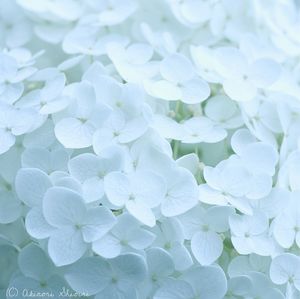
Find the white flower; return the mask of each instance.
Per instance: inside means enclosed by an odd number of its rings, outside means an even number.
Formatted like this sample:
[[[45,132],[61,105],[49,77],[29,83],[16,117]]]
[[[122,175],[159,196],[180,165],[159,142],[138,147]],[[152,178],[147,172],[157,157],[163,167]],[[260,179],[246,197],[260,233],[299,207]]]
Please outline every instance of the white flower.
[[[154,299],[160,299],[164,298],[169,299],[190,299],[199,297],[204,299],[217,298],[223,298],[227,290],[227,282],[226,277],[224,273],[220,267],[214,266],[198,267],[200,266],[193,268],[185,273],[182,278],[184,280],[179,280],[171,279],[164,283],[162,287],[154,294]]]
[[[8,46],[10,48],[16,48],[22,46],[28,42],[29,42],[32,36],[32,31],[30,22],[25,18],[24,13],[20,7],[13,1],[8,1],[6,0],[1,2],[1,8],[0,17],[1,21],[0,28],[0,44],[4,47]]]
[[[93,154],[87,153],[79,155],[71,159],[68,164],[69,171],[72,177],[73,177],[82,183],[82,187],[83,197],[86,202],[93,202],[98,200],[102,198],[104,194],[103,182],[106,175],[113,171],[123,170],[124,158],[122,150],[116,146],[112,146],[99,157]]]
[[[229,207],[212,207],[205,211],[204,209],[199,206],[179,217],[187,239],[191,240],[191,250],[198,262],[202,265],[210,265],[219,258],[223,250],[223,241],[220,233],[224,233],[229,229],[228,218],[235,211]]]
[[[146,283],[146,287],[148,291],[153,296],[154,291],[166,281],[173,273],[175,269],[174,267],[174,263],[170,255],[162,248],[155,247],[153,248],[149,248],[146,252],[146,259],[148,266],[148,274]]]
[[[95,7],[99,12],[97,16],[97,23],[102,26],[110,26],[118,24],[124,22],[130,15],[134,13],[137,8],[137,4],[135,0],[127,0],[123,1],[117,0],[105,0],[100,3],[96,4],[97,6]]]
[[[88,248],[88,243],[94,242],[108,232],[114,225],[116,221],[111,211],[104,207],[98,207],[87,209],[80,195],[75,192],[63,187],[51,187],[46,193],[43,200],[43,213],[47,222],[55,229],[51,231],[48,246],[48,251],[51,258],[56,265],[59,266],[70,264],[81,258]],[[64,250],[62,255],[61,247]]]
[[[103,126],[96,131],[93,137],[93,146],[95,153],[100,154],[107,147],[111,145],[120,144],[124,144],[129,143],[135,140],[145,133],[148,127],[148,123],[143,116],[141,116],[127,120],[125,114],[121,111],[116,111],[111,113],[109,117],[105,122]]]
[[[63,148],[59,148],[51,150],[48,150],[42,147],[29,147],[23,151],[21,159],[22,167],[29,168],[37,168],[48,174],[50,174],[56,171],[67,171],[67,166],[69,159],[70,154]]]
[[[213,4],[213,2],[207,2],[202,0],[196,1],[185,0],[183,1],[178,0],[172,1],[174,0],[168,0],[171,6],[173,13],[178,20],[184,24],[191,27],[199,25],[204,23],[209,20],[209,19],[211,15],[211,4]]]
[[[99,257],[90,257],[82,259],[69,267],[65,275],[67,281],[75,291],[82,293],[86,293],[89,295],[95,295],[96,299],[116,298],[123,296],[124,298],[137,299],[136,290],[136,286],[145,279],[147,271],[146,263],[143,257],[136,254],[130,253],[128,254],[123,254],[113,259],[105,260]]]
[[[121,214],[117,219],[117,223],[111,230],[111,231],[102,238],[94,242],[92,247],[94,252],[106,258],[111,258],[115,257],[119,255],[123,252],[132,251],[138,251],[143,250],[151,245],[156,237],[153,233],[140,226],[139,222],[135,218],[129,214]]]
[[[70,115],[57,122],[55,126],[55,134],[58,140],[67,148],[83,148],[91,146],[92,144],[93,135],[98,127],[101,125],[109,112],[109,110],[102,104],[97,103],[95,93],[93,88],[88,82],[83,82],[74,86],[73,90],[71,90],[73,96],[76,100],[70,108]]]
[[[65,285],[65,280],[55,273],[55,268],[53,264],[49,259],[44,251],[38,246],[33,244],[30,244],[23,248],[18,257],[18,263],[21,275],[17,276],[12,279],[10,283],[10,287],[16,288],[21,293],[17,293],[18,298],[22,298],[22,293],[24,296],[24,289],[28,290],[28,293],[32,292],[36,294],[41,293],[51,293],[55,296],[59,296],[59,292]]]
[[[160,205],[166,193],[166,186],[164,181],[160,176],[148,171],[140,171],[126,175],[120,172],[115,171],[108,174],[104,179],[104,190],[110,202],[114,205],[121,208],[125,206],[127,211],[144,224],[148,226],[153,227],[155,224],[156,219],[152,209]]]
[[[211,143],[215,143],[220,141],[226,138],[227,134],[226,130],[225,130],[219,125],[213,121],[206,117],[203,116],[199,117],[194,117],[188,120],[183,123],[184,130],[184,134],[181,139],[183,143],[198,143],[202,142]]]
[[[226,205],[230,204],[247,215],[252,213],[252,209],[247,198],[245,196],[250,190],[249,182],[251,179],[251,175],[238,159],[234,157],[222,161],[214,168],[206,166],[203,173],[207,184],[203,184],[199,186],[199,200],[205,203],[220,205]]]
[[[300,290],[300,260],[298,256],[288,253],[283,253],[283,254],[276,256],[272,261],[270,268],[270,277],[272,281],[276,284],[282,285],[285,284],[289,284],[295,286],[297,290]]]
[[[272,244],[270,239],[267,233],[269,227],[267,218],[264,214],[259,212],[255,212],[252,216],[244,215],[242,216],[237,214],[229,216],[229,222],[230,228],[232,235],[231,239],[234,247],[240,254],[244,254],[255,253],[261,255],[270,255],[272,248]]]
[[[0,281],[1,289],[7,288],[9,285],[10,280],[13,274],[18,268],[18,251],[17,251],[15,246],[14,246],[8,241],[1,237],[0,240],[0,250],[1,254],[0,263],[1,267],[3,270],[3,272],[0,278]],[[3,296],[7,296],[4,290],[3,291]],[[0,293],[2,295],[1,290]]]
[[[275,239],[281,246],[285,248],[290,248],[296,240],[297,245],[300,246],[300,228],[299,230],[300,223],[299,219],[300,213],[300,207],[298,202],[299,192],[296,191],[291,194],[291,202],[286,201],[286,206],[282,208],[281,212],[277,216],[274,221],[273,228],[273,234]]]
[[[30,109],[26,109],[22,110],[17,109],[12,106],[5,104],[0,104],[0,134],[1,138],[0,149],[0,154],[4,153],[10,149],[14,145],[16,141],[16,136],[22,135],[28,132],[32,131],[35,125],[39,125],[39,119],[36,113]]]
[[[157,97],[165,100],[172,101],[180,100],[185,103],[190,104],[194,104],[202,102],[208,98],[210,94],[210,89],[208,84],[203,80],[196,76],[195,69],[189,60],[181,54],[173,54],[163,59],[160,65],[160,72],[162,79],[158,81],[148,80],[150,81],[145,81],[145,88],[148,93],[154,97]]]
[[[193,263],[192,258],[188,250],[184,244],[184,235],[182,226],[180,222],[175,218],[168,218],[163,220],[163,222],[158,224],[157,226],[153,228],[153,232],[156,234],[156,238],[153,244],[154,246],[158,246],[166,250],[171,256],[175,265],[175,269],[180,271],[188,269]]]
[[[157,61],[150,61],[153,55],[153,48],[147,44],[138,43],[136,44],[132,44],[125,49],[122,45],[114,43],[110,43],[106,48],[108,57],[111,59],[120,76],[127,82],[137,83],[141,83],[145,80],[154,77],[158,73],[159,69],[159,65]]]
[[[66,78],[64,74],[58,72],[53,74],[49,71],[48,78],[43,78],[45,82],[42,89],[36,89],[30,92],[23,97],[17,102],[17,106],[23,108],[27,107],[31,107],[37,110],[40,114],[45,115],[55,113],[65,109],[69,104],[71,100],[69,96],[63,94],[63,90],[65,85]],[[36,72],[35,77],[40,76]]]
[[[213,121],[219,124],[226,129],[234,129],[240,127],[243,123],[238,107],[235,102],[231,101],[227,96],[223,95],[218,95],[210,98],[207,102],[204,109],[206,116]]]
[[[223,78],[222,82],[224,90],[229,97],[239,102],[248,101],[252,99],[256,96],[258,88],[267,88],[273,84],[279,78],[281,70],[279,65],[274,61],[270,59],[259,59],[251,63],[249,63],[243,53],[237,49],[232,47],[224,47],[216,50],[215,55],[215,66],[216,70]]]

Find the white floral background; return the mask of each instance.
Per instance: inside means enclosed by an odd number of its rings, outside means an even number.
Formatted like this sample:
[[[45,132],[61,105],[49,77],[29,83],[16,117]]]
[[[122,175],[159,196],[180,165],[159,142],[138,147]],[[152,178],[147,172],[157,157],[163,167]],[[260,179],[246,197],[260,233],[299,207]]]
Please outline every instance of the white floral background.
[[[0,298],[33,298],[161,299],[300,299],[300,2],[291,0],[0,0]]]

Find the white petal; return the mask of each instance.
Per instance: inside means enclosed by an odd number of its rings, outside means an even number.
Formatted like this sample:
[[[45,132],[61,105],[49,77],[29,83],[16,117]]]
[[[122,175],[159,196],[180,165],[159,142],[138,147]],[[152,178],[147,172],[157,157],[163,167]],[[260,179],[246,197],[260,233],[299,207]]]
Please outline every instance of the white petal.
[[[47,280],[50,276],[52,274],[53,268],[52,264],[47,256],[43,250],[35,244],[31,243],[22,249],[19,256],[18,261],[20,269],[25,276],[30,277],[37,280]]]
[[[92,247],[93,251],[98,254],[106,258],[112,258],[116,257],[121,254],[122,246],[119,239],[110,234],[107,234],[102,238],[94,242],[93,241]]]
[[[132,200],[130,200],[126,202],[126,207],[130,214],[132,215],[142,223],[148,226],[152,227],[155,225],[156,221],[155,216],[151,209],[149,208],[141,202],[139,202]]]
[[[188,170],[182,168],[178,168],[174,173],[170,173],[170,180],[169,185],[167,188],[167,193],[165,198],[161,205],[161,211],[164,216],[169,217],[179,215],[184,213],[195,206],[198,201],[198,191],[196,182],[194,178]]]
[[[133,190],[133,194],[136,200],[142,203],[148,207],[153,208],[159,205],[163,199],[165,195],[166,191],[166,185],[162,177],[153,173],[149,171],[136,171],[131,177],[130,175],[130,179],[132,186]]]
[[[220,192],[211,188],[211,187],[206,184],[203,184],[199,185],[199,200],[204,203],[218,205],[227,205],[228,202],[226,197]]]
[[[85,242],[92,242],[96,240],[101,238],[105,234],[116,224],[116,219],[112,212],[108,209],[105,207],[97,207],[88,210],[86,215],[86,219],[83,222],[82,232]]]
[[[36,168],[24,168],[19,170],[17,174],[15,183],[16,191],[19,197],[24,203],[30,207],[38,206],[42,204],[43,197],[48,189],[53,186],[48,176],[42,171]]]
[[[95,127],[88,121],[83,123],[81,120],[73,118],[65,118],[58,122],[55,127],[55,134],[58,140],[67,148],[84,148],[88,147],[92,145],[92,138],[95,131]]]
[[[172,257],[173,261],[174,261],[175,269],[179,271],[183,271],[186,270],[192,266],[194,262],[189,251],[184,245],[179,243],[180,242],[176,242],[176,243],[172,245],[170,249],[168,251]]]
[[[120,172],[110,172],[104,179],[104,186],[105,192],[108,198],[111,203],[117,206],[123,206],[129,198],[131,193],[129,180],[126,175]]]
[[[194,293],[192,288],[191,285],[186,282],[181,280],[169,279],[164,283],[162,287],[158,289],[154,295],[153,299],[183,299],[192,298],[194,297]]]
[[[15,143],[15,136],[11,134],[12,133],[1,128],[0,131],[0,140],[1,138],[0,145],[0,154],[7,152]]]
[[[256,60],[251,66],[250,70],[249,75],[258,87],[265,88],[269,86],[279,79],[281,71],[280,65],[271,59],[264,58],[262,59]]]
[[[151,248],[146,251],[148,268],[149,268],[149,273],[153,275],[153,274],[157,277],[166,277],[170,275],[174,272],[174,263],[170,255],[164,250],[160,248],[156,247],[152,248]]]
[[[13,222],[18,219],[21,215],[22,210],[21,207],[21,202],[10,192],[0,191],[0,223],[5,224]]]
[[[84,153],[73,158],[69,161],[68,166],[70,174],[81,182],[83,182],[87,179],[96,176],[98,176],[99,159],[96,155],[88,153]]]
[[[42,209],[38,207],[34,207],[36,208],[33,208],[27,213],[25,221],[26,231],[27,229],[28,234],[37,239],[44,239],[49,237],[55,230],[55,228],[49,225],[47,221],[45,219],[43,215]]]
[[[297,218],[293,217],[294,216],[288,213],[283,213],[277,217],[274,222],[273,231],[274,236],[276,240],[282,247],[286,248],[290,248],[293,244],[295,239],[296,233],[295,228],[297,225]]]
[[[145,89],[147,93],[154,97],[169,101],[176,101],[181,99],[182,97],[182,93],[180,88],[173,83],[165,80],[160,80],[155,82],[149,81],[145,81],[144,84]]]
[[[101,291],[110,283],[111,277],[111,270],[108,262],[103,259],[99,257],[87,257],[89,258],[82,259],[73,265],[69,267],[65,275],[65,278],[70,285],[76,292],[81,293],[88,293],[88,295],[93,295]]]
[[[275,257],[272,261],[270,268],[270,277],[272,281],[276,284],[280,284],[279,285],[287,283],[289,279],[293,279],[298,290],[299,290],[300,286],[299,284],[300,272],[300,262],[299,257],[289,253],[285,253]],[[297,281],[297,286],[296,284]]]
[[[185,274],[183,278],[192,285],[197,294],[198,294],[205,299],[219,299],[223,298],[227,290],[227,280],[225,275],[221,267],[217,266],[213,266],[201,267],[199,266],[193,269],[192,269]]]
[[[59,227],[69,225],[80,225],[83,223],[85,214],[86,212],[86,208],[80,195],[75,192],[63,187],[53,187],[46,192],[43,202],[43,213],[45,218],[49,224],[55,227]]]
[[[210,94],[210,88],[207,82],[199,78],[195,78],[185,83],[182,89],[182,99],[181,97],[182,102],[186,103],[187,104],[197,104],[202,102],[208,98]]]
[[[244,165],[251,171],[256,174],[259,173],[265,173],[271,176],[275,173],[275,167],[278,161],[278,153],[271,145],[260,142],[256,143],[252,143],[247,146],[242,150],[241,154]]]
[[[224,81],[223,86],[225,93],[232,99],[238,102],[242,102],[249,101],[254,98],[257,93],[257,90],[255,86],[250,82],[241,79],[231,80],[229,79]]]
[[[161,63],[160,66],[160,71],[163,77],[167,80],[175,83],[182,82],[186,81],[192,78],[194,74],[194,69],[191,63],[184,55],[180,54],[172,54],[164,59]]]
[[[156,237],[155,234],[152,233],[147,230],[139,228],[135,228],[137,229],[133,229],[129,234],[128,240],[128,244],[135,249],[142,250],[140,249],[144,249],[149,246],[150,246]]]
[[[141,255],[130,253],[126,254],[122,254],[115,258],[110,260],[110,263],[113,269],[119,280],[118,286],[121,291],[127,291],[131,288],[145,279],[147,272],[147,267],[145,259]]]
[[[194,255],[200,264],[205,265],[209,265],[219,258],[222,253],[223,249],[223,242],[219,235],[217,233],[209,231],[205,232],[204,231],[200,231],[194,235],[191,241],[191,248]]]
[[[87,243],[84,242],[81,231],[71,227],[65,227],[65,228],[58,230],[51,235],[49,239],[48,245],[48,249],[49,255],[56,266],[62,266],[66,265],[71,264],[78,260],[83,256],[87,249]]]

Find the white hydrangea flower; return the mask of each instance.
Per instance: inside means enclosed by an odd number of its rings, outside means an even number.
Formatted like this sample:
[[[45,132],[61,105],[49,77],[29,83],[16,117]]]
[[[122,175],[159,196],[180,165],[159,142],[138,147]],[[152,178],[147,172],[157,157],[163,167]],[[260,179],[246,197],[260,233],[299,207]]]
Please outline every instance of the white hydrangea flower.
[[[69,171],[72,177],[73,177],[82,183],[82,187],[83,197],[86,202],[93,202],[101,199],[104,195],[104,187],[103,185],[105,176],[111,173],[109,172],[122,170],[124,166],[124,159],[122,150],[116,146],[112,146],[105,152],[99,157],[93,154],[87,153],[79,155],[71,159],[68,164]]]
[[[298,291],[300,290],[299,279],[299,261],[300,261],[298,256],[288,253],[283,253],[283,254],[276,256],[272,261],[270,268],[270,277],[272,281],[276,284],[281,285],[286,284],[294,286]]]
[[[90,295],[97,295],[94,297],[98,299],[113,298],[117,298],[121,296],[128,298],[137,299],[136,285],[146,277],[147,272],[146,263],[143,257],[139,255],[131,253],[123,254],[113,259],[105,260],[99,257],[89,257],[82,259],[69,267],[65,275],[65,278],[74,290],[80,293],[86,293]]]
[[[50,256],[54,263],[58,266],[70,264],[81,258],[88,248],[88,244],[95,241],[104,235],[114,226],[116,221],[114,216],[111,211],[104,207],[98,207],[87,209],[80,195],[75,192],[63,187],[53,187],[48,189],[43,199],[43,214],[47,222],[51,225],[52,229],[49,235],[48,250]],[[62,254],[61,248],[64,248],[64,254]]]
[[[186,272],[183,276],[183,280],[170,279],[155,293],[154,298],[156,299],[160,299],[164,298],[173,299],[177,298],[181,299],[188,298],[194,298],[201,297],[206,299],[213,298],[223,298],[226,292],[227,288],[227,281],[225,275],[223,271],[220,267],[216,266],[208,266],[202,267],[198,266]]]
[[[125,206],[129,213],[144,224],[148,226],[153,227],[155,224],[156,219],[152,209],[160,205],[163,200],[166,193],[166,185],[163,178],[154,173],[147,171],[140,171],[133,173],[127,175],[117,171],[112,171],[104,179],[104,190],[110,202],[117,207],[121,208]]]
[[[151,245],[156,237],[155,235],[146,229],[140,226],[139,222],[135,218],[129,214],[121,214],[117,219],[117,223],[111,230],[111,231],[102,238],[94,242],[92,247],[93,251],[105,258],[113,258],[119,255],[123,252],[131,251],[136,252],[143,250]]]
[[[212,207],[205,211],[200,205],[192,210],[180,216],[179,216],[185,235],[186,239],[191,240],[191,249],[193,254],[201,265],[209,265],[216,261],[221,256],[223,249],[223,242],[221,234],[226,232],[229,229],[228,218],[235,211],[229,207]]]
[[[223,77],[222,84],[227,95],[238,102],[249,101],[256,96],[258,88],[266,88],[272,85],[279,78],[281,70],[279,65],[274,61],[270,59],[259,59],[249,63],[241,51],[232,47],[221,47],[215,51],[215,70]]]
[[[17,276],[11,280],[10,287],[16,288],[18,290],[22,290],[23,294],[25,294],[23,289],[28,290],[28,295],[30,292],[38,294],[47,293],[51,293],[55,296],[59,296],[59,291],[66,285],[64,280],[62,277],[55,273],[55,268],[53,264],[49,259],[44,251],[38,246],[33,244],[30,244],[23,248],[18,257],[18,264],[22,275]],[[22,292],[21,294],[17,294],[17,298],[22,298]]]
[[[162,79],[158,81],[145,81],[145,90],[151,95],[165,100],[172,101],[180,100],[185,103],[192,104],[200,103],[208,98],[210,94],[210,89],[208,84],[203,80],[197,76],[194,68],[190,61],[186,57],[181,54],[172,54],[164,59],[160,64],[160,72]]]
[[[184,235],[183,228],[180,222],[175,218],[170,219],[166,218],[163,222],[159,222],[158,226],[154,227],[153,232],[157,235],[153,245],[158,246],[166,250],[171,256],[175,265],[175,269],[180,271],[188,269],[193,263],[192,258],[189,252],[184,243]]]
[[[264,214],[259,212],[255,212],[252,216],[244,215],[242,216],[237,214],[229,216],[229,223],[232,234],[231,240],[235,248],[239,253],[244,254],[255,253],[261,255],[270,255],[272,248],[272,244],[270,239],[268,235],[268,218]]]
[[[58,140],[67,148],[84,148],[92,145],[93,134],[95,133],[97,129],[103,122],[110,110],[102,104],[97,102],[94,89],[88,82],[82,82],[72,87],[74,89],[70,91],[75,100],[70,108],[70,114],[58,121],[55,126],[55,134]],[[99,118],[99,114],[104,116]]]
[[[299,235],[300,143],[300,59],[300,6],[297,0],[252,1],[248,0],[85,0],[0,0],[0,297],[24,297],[25,288],[37,297],[51,291],[51,297],[72,297],[96,299],[194,299],[198,298],[217,299],[300,299],[299,269],[300,241]]]

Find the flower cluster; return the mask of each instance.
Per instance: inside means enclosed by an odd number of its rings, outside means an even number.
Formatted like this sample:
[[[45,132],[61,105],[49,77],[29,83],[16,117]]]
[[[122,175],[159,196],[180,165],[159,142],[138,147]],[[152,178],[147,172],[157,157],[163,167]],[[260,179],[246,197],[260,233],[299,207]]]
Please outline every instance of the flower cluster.
[[[0,298],[22,298],[28,293],[40,297],[50,296],[56,298],[74,296],[93,299],[248,299],[253,298],[276,299],[300,299],[300,3],[296,0],[0,0]]]

